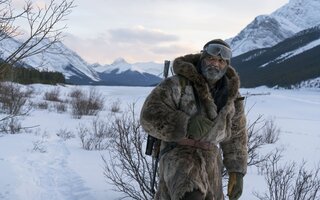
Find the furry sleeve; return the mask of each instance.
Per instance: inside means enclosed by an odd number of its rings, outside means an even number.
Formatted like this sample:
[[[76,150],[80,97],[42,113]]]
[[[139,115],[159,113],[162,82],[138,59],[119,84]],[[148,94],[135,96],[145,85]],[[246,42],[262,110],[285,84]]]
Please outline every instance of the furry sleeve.
[[[181,92],[181,88],[178,77],[174,76],[166,79],[157,86],[153,90],[150,94],[146,99],[142,108],[140,116],[140,121],[142,126],[147,133],[157,138],[168,142],[173,141],[177,141],[181,139],[186,136],[187,131],[187,127],[188,121],[190,117],[185,113],[177,109],[179,100],[180,102]]]
[[[236,99],[234,103],[235,105],[235,114],[232,119],[231,132],[231,137],[225,141],[221,142],[220,145],[222,149],[223,153],[223,162],[228,172],[239,172],[246,175],[247,167],[247,160],[248,156],[247,147],[247,136],[246,121],[246,117],[244,111],[243,100]]]

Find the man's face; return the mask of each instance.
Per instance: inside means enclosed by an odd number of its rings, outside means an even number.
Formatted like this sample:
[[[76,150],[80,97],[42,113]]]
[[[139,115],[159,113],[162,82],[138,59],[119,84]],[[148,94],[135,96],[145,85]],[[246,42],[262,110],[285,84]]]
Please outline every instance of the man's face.
[[[206,56],[202,61],[201,65],[201,69],[202,73],[207,80],[207,81],[215,83],[218,80],[224,75],[227,69],[228,64],[227,61],[223,59],[219,56],[214,56],[208,55],[210,56]]]
[[[204,63],[203,64],[207,66],[213,67],[219,70],[223,70],[228,65],[226,60],[223,59],[219,56],[213,56],[212,55],[205,57],[203,60]]]

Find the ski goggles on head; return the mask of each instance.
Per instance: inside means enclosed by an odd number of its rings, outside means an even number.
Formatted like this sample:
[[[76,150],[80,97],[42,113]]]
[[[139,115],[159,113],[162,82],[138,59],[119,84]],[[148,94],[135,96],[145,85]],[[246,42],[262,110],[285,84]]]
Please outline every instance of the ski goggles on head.
[[[232,56],[232,52],[231,49],[223,45],[219,44],[210,44],[208,45],[204,48],[204,51],[210,55],[215,56],[222,56],[220,57],[224,59],[225,60],[229,60],[229,62]]]

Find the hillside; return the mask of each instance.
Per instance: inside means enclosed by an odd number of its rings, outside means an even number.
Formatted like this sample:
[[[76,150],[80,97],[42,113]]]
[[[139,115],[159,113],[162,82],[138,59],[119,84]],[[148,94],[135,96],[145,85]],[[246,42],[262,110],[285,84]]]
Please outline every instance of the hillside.
[[[258,16],[234,37],[227,40],[227,41],[231,46],[233,50],[233,55],[237,56],[247,52],[255,49],[271,47],[284,40],[303,30],[319,25],[320,21],[320,15],[317,13],[320,9],[320,0],[290,0],[289,2],[275,11],[269,15],[262,15]]]
[[[314,79],[320,77],[320,59],[319,55],[320,49],[320,28],[318,26],[300,32],[293,36],[283,41],[272,47],[254,50],[233,58],[232,60],[232,64],[236,69],[240,75],[241,79],[241,87],[255,87],[263,85],[270,87],[278,86],[283,87],[290,88],[301,83],[303,81]]]

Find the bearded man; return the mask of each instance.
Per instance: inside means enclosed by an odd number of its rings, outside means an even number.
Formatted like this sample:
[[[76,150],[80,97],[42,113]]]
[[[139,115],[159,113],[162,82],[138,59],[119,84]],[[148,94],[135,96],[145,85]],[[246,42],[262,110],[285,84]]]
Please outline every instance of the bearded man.
[[[173,64],[173,69],[176,75],[166,79],[156,86],[147,98],[142,108],[140,118],[142,126],[148,134],[161,140],[159,184],[155,196],[155,200],[223,200],[222,175],[223,165],[229,174],[228,191],[229,200],[237,200],[241,196],[243,188],[243,179],[247,169],[247,142],[246,121],[243,104],[243,99],[240,95],[239,90],[240,83],[238,75],[230,65],[231,53],[230,46],[221,39],[215,39],[205,44],[200,54],[191,54],[176,58]]]

